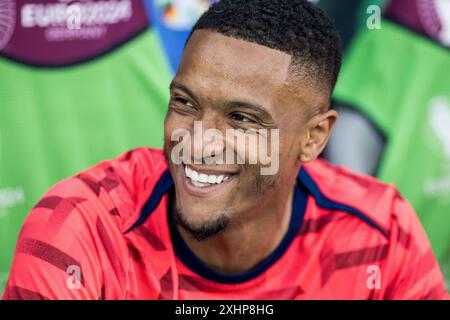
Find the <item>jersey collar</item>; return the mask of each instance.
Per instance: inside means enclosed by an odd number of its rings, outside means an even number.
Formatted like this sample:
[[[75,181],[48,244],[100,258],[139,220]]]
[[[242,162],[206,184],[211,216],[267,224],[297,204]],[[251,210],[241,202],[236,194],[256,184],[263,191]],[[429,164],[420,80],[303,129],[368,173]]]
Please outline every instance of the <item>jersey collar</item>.
[[[306,209],[308,192],[301,180],[301,176],[304,169],[301,169],[297,178],[297,182],[294,193],[291,218],[287,232],[280,243],[270,256],[265,259],[259,265],[248,271],[240,274],[230,275],[217,272],[205,265],[190,249],[183,240],[176,227],[170,218],[171,215],[168,212],[168,218],[173,245],[176,256],[192,271],[205,278],[216,282],[234,284],[251,280],[264,272],[277,261],[279,260],[289,247],[297,233],[300,229]],[[139,219],[125,232],[128,232],[142,224],[158,206],[162,198],[175,188],[171,175],[168,169],[162,175],[156,185],[149,199],[144,206],[142,210]]]

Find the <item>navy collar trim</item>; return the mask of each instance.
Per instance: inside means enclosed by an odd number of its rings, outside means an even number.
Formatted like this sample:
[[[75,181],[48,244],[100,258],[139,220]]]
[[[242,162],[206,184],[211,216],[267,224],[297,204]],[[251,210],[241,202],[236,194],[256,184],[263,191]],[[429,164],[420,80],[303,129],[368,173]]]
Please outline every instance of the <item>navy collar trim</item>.
[[[221,273],[212,269],[202,262],[190,249],[183,240],[175,224],[170,222],[170,227],[174,249],[178,258],[191,270],[205,278],[216,282],[228,284],[236,284],[248,281],[256,277],[261,274],[279,260],[289,247],[295,237],[300,229],[306,208],[307,200],[307,195],[303,187],[299,184],[296,185],[293,201],[292,214],[287,232],[278,246],[271,254],[258,265],[252,269],[243,273],[231,275]]]
[[[287,232],[281,242],[271,255],[253,269],[243,273],[234,275],[223,274],[215,271],[202,262],[190,249],[183,240],[176,227],[172,222],[169,215],[169,226],[175,253],[180,260],[190,269],[204,278],[221,283],[235,284],[251,280],[265,271],[277,261],[285,252],[288,248],[300,229],[306,208],[307,202],[307,191],[298,177],[293,200],[292,213],[290,223]],[[175,188],[169,170],[166,170],[157,183],[148,201],[144,206],[138,219],[125,233],[129,232],[133,229],[143,224],[159,204],[163,196]]]
[[[326,197],[320,190],[315,182],[305,169],[302,167],[297,177],[297,182],[294,195],[291,219],[287,232],[279,245],[272,254],[256,267],[244,273],[233,275],[222,274],[213,270],[204,264],[188,247],[181,237],[177,229],[169,218],[169,224],[174,250],[177,256],[188,268],[207,279],[221,283],[236,284],[251,280],[265,271],[277,261],[285,252],[289,247],[301,227],[306,209],[309,194],[313,196],[318,206],[327,209],[345,211],[358,217],[369,225],[382,233],[385,237],[389,237],[389,233],[369,217],[357,209],[352,207],[332,200]],[[162,175],[151,194],[149,199],[142,209],[141,214],[137,221],[124,233],[126,233],[139,226],[146,221],[146,220],[157,207],[164,196],[174,189],[174,184],[168,169]]]
[[[325,209],[345,211],[359,218],[372,227],[379,231],[387,238],[389,238],[389,232],[382,227],[372,219],[364,213],[357,209],[348,205],[337,202],[326,197],[320,190],[316,183],[306,170],[302,168],[299,174],[299,178],[304,185],[308,190],[310,194],[314,197],[316,202],[318,206]]]
[[[157,183],[154,188],[148,200],[145,204],[141,211],[141,213],[137,221],[129,228],[124,232],[127,233],[133,229],[143,224],[146,220],[157,207],[164,195],[170,191],[174,186],[173,180],[170,173],[168,168],[162,175]]]

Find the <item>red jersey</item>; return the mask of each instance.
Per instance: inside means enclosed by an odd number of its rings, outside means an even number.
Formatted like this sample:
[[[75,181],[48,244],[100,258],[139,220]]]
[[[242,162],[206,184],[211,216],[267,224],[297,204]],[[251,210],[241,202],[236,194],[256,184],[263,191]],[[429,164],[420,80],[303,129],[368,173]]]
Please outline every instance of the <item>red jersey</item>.
[[[168,193],[175,188],[162,152],[144,147],[127,153],[114,160],[104,162],[56,185],[38,202],[25,221],[19,237],[9,280],[3,298],[8,299],[448,299],[444,281],[428,240],[412,208],[392,186],[383,184],[371,177],[354,174],[343,168],[334,167],[320,159],[301,167],[298,175],[290,224],[287,233],[273,253],[252,270],[239,275],[227,275],[216,272],[199,260],[182,240],[168,213]]]

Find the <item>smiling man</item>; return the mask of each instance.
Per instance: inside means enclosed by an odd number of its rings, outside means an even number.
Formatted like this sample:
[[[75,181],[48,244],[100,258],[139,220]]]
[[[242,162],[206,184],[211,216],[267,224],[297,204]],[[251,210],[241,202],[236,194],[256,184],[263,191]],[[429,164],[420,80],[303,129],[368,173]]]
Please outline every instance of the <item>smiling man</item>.
[[[306,1],[295,0],[222,0],[210,8],[198,21],[186,45],[179,69],[170,86],[171,97],[165,124],[165,151],[142,148],[131,151],[114,160],[106,161],[56,185],[42,198],[29,215],[20,234],[10,277],[4,298],[11,299],[402,299],[447,299],[442,276],[426,236],[413,210],[392,186],[383,184],[370,177],[354,174],[343,168],[336,168],[317,158],[324,148],[338,114],[329,108],[330,97],[340,69],[341,55],[339,40],[332,23],[319,9]],[[274,161],[279,162],[269,174],[263,173]],[[262,161],[261,154],[265,155],[272,161]],[[207,130],[214,130],[214,136],[205,134]]]

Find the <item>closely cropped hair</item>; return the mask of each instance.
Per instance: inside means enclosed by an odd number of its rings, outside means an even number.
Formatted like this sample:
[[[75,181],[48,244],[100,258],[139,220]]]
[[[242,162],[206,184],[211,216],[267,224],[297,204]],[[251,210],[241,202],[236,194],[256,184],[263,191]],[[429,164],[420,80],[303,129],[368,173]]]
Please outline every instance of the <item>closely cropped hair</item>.
[[[251,42],[284,52],[292,56],[292,69],[311,79],[327,86],[332,90],[335,85],[341,65],[342,53],[340,38],[332,21],[325,15],[321,9],[305,0],[223,0],[212,5],[201,17],[193,28],[192,33],[197,30],[207,30],[214,31],[227,36]]]

